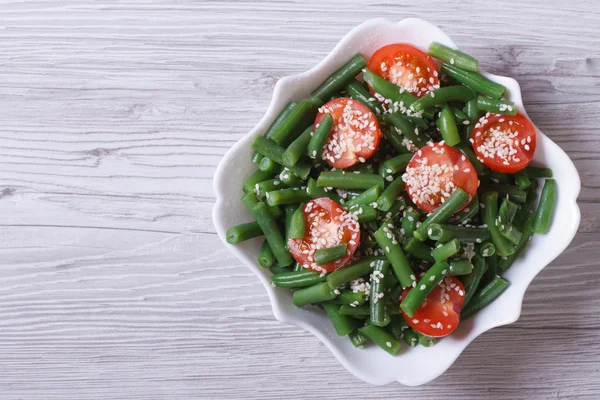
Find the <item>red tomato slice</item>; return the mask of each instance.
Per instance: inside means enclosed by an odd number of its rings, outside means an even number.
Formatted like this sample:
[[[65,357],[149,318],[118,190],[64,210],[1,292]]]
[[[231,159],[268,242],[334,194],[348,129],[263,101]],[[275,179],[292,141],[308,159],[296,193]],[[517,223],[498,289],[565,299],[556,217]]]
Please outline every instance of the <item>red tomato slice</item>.
[[[503,173],[514,174],[527,166],[533,157],[536,147],[536,132],[532,123],[524,116],[520,114],[513,116],[486,113],[478,122],[473,130],[471,141],[475,152],[480,160],[491,169]]]
[[[334,123],[323,151],[322,158],[330,165],[336,168],[347,168],[360,162],[364,162],[374,154],[378,147],[382,135],[380,129],[379,123],[375,115],[363,104],[350,98],[338,98],[330,101],[320,108],[314,123],[315,129],[326,114],[331,113]]]
[[[431,212],[437,209],[459,186],[469,194],[469,202],[475,195],[480,182],[471,162],[458,150],[441,142],[439,143],[429,143],[414,154],[408,165],[405,173],[402,177],[406,185],[407,192],[412,201],[422,210],[426,212]],[[468,204],[468,200],[461,208]]]
[[[430,91],[440,87],[440,83],[438,75],[438,69],[431,56],[415,47],[408,44],[400,43],[385,46],[377,50],[371,57],[367,67],[378,75],[404,89],[410,93],[418,97],[422,97]]]
[[[457,278],[450,276],[446,276],[438,286],[434,287],[421,305],[411,319],[402,311],[405,319],[412,329],[426,336],[433,337],[440,337],[447,336],[455,330],[459,324],[461,311],[464,303],[464,288],[461,282]],[[408,292],[415,288],[409,287],[404,290],[401,299],[404,299]]]
[[[290,251],[295,260],[306,268],[319,272],[331,272],[343,267],[349,263],[360,242],[360,225],[353,215],[345,211],[335,202],[328,198],[319,198],[310,201],[304,207],[304,215],[306,226],[305,236],[301,239],[290,239],[288,243]],[[333,247],[345,243],[347,244],[346,256],[329,264],[317,265],[314,259],[314,254],[317,249]]]

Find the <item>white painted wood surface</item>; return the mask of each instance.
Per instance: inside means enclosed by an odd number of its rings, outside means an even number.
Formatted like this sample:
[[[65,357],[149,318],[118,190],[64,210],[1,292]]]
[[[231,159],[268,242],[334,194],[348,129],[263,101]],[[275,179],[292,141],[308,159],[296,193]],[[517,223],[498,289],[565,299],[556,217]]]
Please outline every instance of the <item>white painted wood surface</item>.
[[[597,1],[478,1],[338,1],[132,1],[0,0],[0,399],[70,399],[309,398],[596,399],[600,397],[600,138],[600,15]],[[424,388],[370,387],[347,373],[315,338],[295,327],[282,325],[273,319],[267,297],[257,279],[224,249],[215,234],[210,217],[213,198],[211,177],[222,155],[258,121],[269,102],[273,86],[278,78],[303,71],[317,63],[349,29],[367,19],[381,16],[396,20],[414,15],[437,23],[490,71],[515,77],[521,84],[527,109],[535,123],[570,154],[581,174],[583,188],[579,199],[583,215],[580,231],[570,248],[536,278],[526,296],[521,319],[516,324],[491,331],[474,342],[446,374]]]

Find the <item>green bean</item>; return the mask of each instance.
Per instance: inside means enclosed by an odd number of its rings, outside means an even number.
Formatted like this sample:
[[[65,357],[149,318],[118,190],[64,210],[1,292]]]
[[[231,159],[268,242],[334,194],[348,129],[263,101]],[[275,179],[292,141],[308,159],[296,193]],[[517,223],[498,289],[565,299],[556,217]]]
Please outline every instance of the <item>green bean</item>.
[[[443,203],[424,220],[414,232],[413,236],[420,241],[425,241],[428,237],[427,233],[431,224],[436,223],[444,223],[464,204],[469,200],[469,194],[460,188],[457,188],[444,203]]]
[[[368,317],[370,314],[370,306],[366,304],[360,305],[341,305],[340,314],[345,315],[362,318]]]
[[[412,269],[401,247],[398,243],[393,233],[394,227],[392,223],[385,223],[375,232],[374,236],[379,245],[383,250],[394,271],[395,274],[403,288],[411,286],[416,279]]]
[[[340,314],[340,306],[335,304],[329,304],[325,303],[323,306],[332,323],[333,326],[338,336],[345,336],[349,334],[353,331],[360,326],[360,322],[355,319],[345,315]]]
[[[246,206],[249,211],[252,212],[252,209],[259,201],[255,194],[253,192],[249,192],[244,195],[241,199],[242,203]],[[268,211],[273,218],[279,218],[282,214],[281,208],[277,207],[267,206]]]
[[[279,172],[281,168],[282,167],[267,157],[262,157],[261,155],[262,158],[259,163],[259,170],[275,174]]]
[[[331,191],[327,191],[321,187],[317,186],[317,182],[314,178],[309,178],[307,186],[307,193],[310,197],[314,199],[318,198],[327,197],[339,204],[341,203],[340,197],[335,193]]]
[[[264,198],[268,192],[284,188],[285,186],[281,184],[280,178],[272,179],[257,183],[255,186],[255,192],[258,197]]]
[[[392,109],[395,103],[396,107],[400,106],[404,111],[417,100],[417,97],[411,94],[403,89],[379,76],[369,69],[365,68],[363,71],[363,79],[374,91],[384,98],[390,100],[392,103]]]
[[[428,54],[442,61],[467,71],[478,71],[478,61],[474,58],[465,53],[434,41],[429,45]]]
[[[511,222],[516,226],[522,229],[526,220],[533,211],[532,210],[533,205],[537,202],[538,195],[536,190],[531,187],[527,193],[527,198],[525,203],[520,205],[520,208],[516,212]]]
[[[354,81],[346,85],[346,90],[349,96],[354,99],[358,101],[370,109],[374,114],[380,114],[384,111],[381,105],[365,87],[357,81]]]
[[[475,92],[471,89],[465,86],[460,86],[448,86],[439,88],[429,92],[411,105],[411,109],[415,111],[420,111],[432,107],[436,105],[454,101],[462,101],[464,102],[470,100],[476,96]]]
[[[460,248],[460,243],[458,239],[453,239],[439,247],[436,248],[431,251],[432,258],[433,257],[437,263],[445,260],[456,254]]]
[[[270,280],[274,286],[286,288],[301,288],[315,285],[319,283],[324,282],[326,278],[317,272],[303,268],[303,269],[297,271],[281,273],[272,276]]]
[[[282,123],[288,116],[293,109],[293,108],[297,106],[297,103],[289,102],[276,118],[264,135],[266,138],[270,138],[272,132],[279,129],[279,127]],[[255,151],[252,156],[252,160],[254,163],[258,163],[262,160],[263,156],[259,153]]]
[[[386,174],[390,174],[391,175],[400,173],[405,171],[408,164],[414,155],[413,154],[402,154],[391,158],[383,162],[382,165],[384,166]]]
[[[346,267],[336,270],[327,276],[327,281],[331,289],[334,289],[339,287],[346,283],[365,275],[370,274],[377,261],[381,261],[385,260],[385,257],[367,257],[359,260]]]
[[[248,240],[255,237],[262,236],[263,232],[260,227],[256,222],[249,222],[232,227],[227,230],[226,235],[226,239],[228,243],[232,244],[236,244],[243,241]]]
[[[396,200],[392,205],[392,206],[388,212],[383,216],[386,220],[390,220],[394,218],[400,214],[406,207],[406,202],[403,196],[396,199]]]
[[[421,278],[413,289],[409,291],[401,302],[400,307],[408,317],[413,317],[419,307],[434,287],[438,285],[449,272],[450,267],[447,262],[441,261],[433,265]]]
[[[472,259],[473,270],[470,274],[463,276],[461,280],[464,288],[465,294],[463,309],[469,302],[475,293],[484,274],[486,269],[486,264],[484,259],[478,255],[474,255]]]
[[[390,334],[380,327],[373,325],[368,325],[358,329],[359,331],[370,339],[381,348],[387,352],[392,355],[396,355],[401,347],[401,343],[395,338]]]
[[[355,330],[348,335],[353,346],[357,348],[362,348],[364,344],[367,340],[367,337],[357,330]]]
[[[392,334],[398,339],[402,339],[411,347],[415,347],[418,343],[418,337],[416,333],[412,330],[402,316],[393,316],[390,324],[391,326]]]
[[[309,201],[311,198],[305,190],[298,188],[288,188],[284,189],[271,191],[266,193],[266,199],[267,203],[271,206],[276,206],[286,204],[295,204]]]
[[[522,234],[518,229],[508,222],[499,222],[499,229],[502,235],[512,243],[512,244],[517,245],[520,241]]]
[[[429,239],[437,241],[447,242],[453,239],[457,239],[461,242],[468,243],[480,243],[490,238],[490,234],[487,228],[475,228],[462,226],[441,224],[431,224],[427,232]]]
[[[293,187],[298,187],[303,185],[304,183],[302,179],[285,167],[284,170],[279,174],[279,178],[281,182],[288,186]]]
[[[303,155],[307,154],[307,147],[310,141],[311,141],[313,128],[312,125],[303,130],[305,131],[289,145],[283,154],[282,159],[284,165],[289,167],[294,166]]]
[[[529,178],[535,179],[540,178],[552,178],[553,174],[551,169],[547,168],[544,168],[529,166],[525,168],[525,169]]]
[[[483,96],[478,96],[477,103],[478,109],[484,111],[497,114],[503,114],[513,116],[517,114],[517,108],[513,102],[495,99],[491,99]]]
[[[538,207],[533,223],[533,233],[547,233],[550,225],[556,199],[556,183],[554,179],[546,179],[542,190]]]
[[[389,263],[384,261],[377,261],[370,276],[371,287],[370,290],[370,314],[369,323],[379,326],[387,326],[385,316],[385,288],[383,282],[384,276],[388,273],[389,267]]]
[[[504,86],[493,81],[476,72],[466,71],[449,64],[443,64],[441,70],[442,72],[469,87],[475,91],[481,93],[494,99],[500,99],[507,89]]]
[[[358,205],[371,205],[376,202],[380,195],[381,191],[381,187],[377,185],[371,187],[352,199],[345,202],[344,205],[347,209],[348,208]]]
[[[388,127],[384,126],[381,127],[382,133],[385,138],[399,154],[409,154],[412,156],[413,153],[409,150],[408,143],[409,141],[412,145],[412,142],[406,138],[394,127]]]
[[[270,268],[271,273],[274,275],[291,272],[293,271],[288,267],[281,266],[277,263],[274,263]]]
[[[501,256],[508,256],[514,252],[514,248],[510,242],[502,235],[498,226],[497,227],[498,204],[498,193],[493,191],[487,191],[482,196],[482,200],[485,207],[482,211],[482,219],[485,225],[486,224],[491,236],[491,240],[495,247],[497,254]]]
[[[510,283],[506,280],[496,275],[492,280],[483,287],[475,294],[470,302],[465,304],[461,313],[461,319],[466,319],[488,305],[503,293],[508,287]]]
[[[341,291],[337,298],[331,301],[332,303],[351,306],[353,305],[356,306],[364,304],[366,301],[366,293],[362,291],[357,291],[356,293],[352,290],[345,290]]]
[[[456,259],[450,261],[449,275],[458,276],[470,274],[473,270],[473,265],[468,258],[463,258],[461,259]]]
[[[376,220],[378,215],[377,211],[374,207],[365,205],[357,205],[348,209],[349,212],[353,214],[357,217],[359,223],[362,223]]]
[[[419,344],[420,344],[425,347],[430,347],[434,346],[437,342],[438,338],[426,336],[418,332],[416,332],[418,339]]]
[[[503,199],[500,207],[498,212],[498,216],[499,222],[508,223],[512,223],[518,211],[519,206],[507,199]]]
[[[298,307],[313,303],[319,303],[332,300],[338,295],[332,291],[329,287],[326,282],[322,282],[314,285],[298,289],[293,294],[293,304]]]
[[[353,80],[355,76],[359,74],[362,69],[366,67],[366,61],[361,54],[357,54],[351,59],[327,78],[319,87],[312,92],[312,95],[317,97],[325,102],[333,95],[341,91],[348,82]]]
[[[261,182],[272,178],[274,174],[272,172],[266,171],[257,170],[248,178],[246,180],[243,184],[243,189],[244,193],[253,192],[256,184]]]
[[[251,145],[252,148],[277,163],[283,166],[283,155],[286,149],[276,144],[273,140],[258,136],[253,141]],[[288,168],[301,178],[306,179],[311,170],[310,165],[300,160],[297,164]]]
[[[277,128],[272,131],[268,138],[272,140],[279,145],[284,146],[289,142],[294,139],[294,133],[299,129],[305,129],[307,124],[302,126],[304,122],[312,116],[314,119],[315,107],[309,100],[305,99],[300,102],[297,106],[293,108]],[[261,153],[266,156],[268,155]]]
[[[413,124],[404,116],[398,113],[394,113],[392,114],[385,114],[384,119],[385,122],[391,125],[400,131],[404,137],[411,141],[415,145],[420,148],[426,145],[430,138],[424,133],[420,134],[418,128],[415,128]]]
[[[523,169],[515,173],[514,176],[515,182],[519,189],[524,190],[528,189],[531,185],[531,181],[528,176],[527,174],[527,170]]]
[[[466,125],[470,124],[470,120],[468,116],[461,109],[457,107],[451,106],[450,108],[457,124],[462,125]]]
[[[368,189],[374,186],[379,186],[382,190],[384,187],[384,182],[381,176],[374,174],[365,174],[345,173],[345,171],[331,171],[327,172],[321,172],[317,180],[317,185],[321,187],[330,187],[348,189]]]
[[[466,156],[473,166],[476,173],[479,177],[485,173],[485,167],[483,163],[479,160],[474,152],[471,147],[471,146],[461,142],[454,146],[459,150]]]
[[[506,184],[510,184],[511,182],[511,175],[491,170],[490,174],[490,178],[492,182]]]
[[[401,222],[401,233],[405,239],[409,239],[413,237],[413,234],[419,222],[420,214],[417,212],[412,210],[410,207],[409,210],[405,211],[404,215]]]
[[[503,271],[508,270],[512,265],[524,248],[533,234],[532,230],[534,218],[534,214],[528,213],[523,225],[521,239],[515,247],[514,253],[510,255],[502,257],[498,262],[498,267]]]
[[[404,247],[404,250],[409,254],[418,259],[426,261],[433,264],[435,260],[431,254],[432,249],[427,245],[419,241],[414,238],[410,238]]]
[[[454,116],[450,107],[447,103],[443,105],[438,121],[441,135],[445,143],[450,146],[455,146],[460,142],[460,138],[458,130]]]
[[[486,241],[477,246],[477,253],[481,256],[486,258],[489,257],[494,256],[496,251],[495,248],[494,244],[490,241]]]
[[[406,117],[414,126],[419,128],[423,130],[429,129],[429,125],[426,120],[420,117],[406,115]]]
[[[453,218],[448,221],[458,224],[465,224],[475,217],[479,212],[479,198],[477,194],[476,194],[466,207],[456,213]]]
[[[292,216],[289,224],[289,228],[287,230],[288,235],[287,236],[288,239],[300,239],[304,237],[306,228],[305,224],[304,209],[304,204],[300,204],[300,205],[294,212]]]
[[[314,133],[308,144],[307,149],[307,153],[310,158],[315,159],[320,158],[322,154],[323,149],[329,137],[334,122],[333,118],[331,114],[327,113],[321,120],[316,128]]]
[[[390,210],[390,209],[397,198],[405,189],[405,185],[401,177],[398,177],[391,183],[385,189],[377,200],[377,209],[385,212]]]
[[[479,286],[484,285],[491,281],[499,272],[498,267],[498,257],[494,255],[493,256],[487,257],[485,261],[486,261],[486,269]]]
[[[289,252],[285,248],[285,242],[283,237],[276,222],[270,214],[265,203],[259,202],[252,209],[252,213],[263,232],[279,264],[284,267],[288,266],[292,263],[293,259]]]
[[[273,264],[274,260],[274,256],[272,251],[266,239],[263,243],[263,244],[259,253],[258,260],[259,265],[260,265],[265,268],[268,268]]]
[[[479,117],[479,110],[477,107],[477,100],[478,99],[474,98],[465,103],[464,111],[467,116],[469,120],[472,124],[478,121]]]
[[[323,265],[331,263],[341,258],[346,256],[347,250],[347,244],[343,244],[327,248],[319,249],[315,251],[314,256],[315,262],[319,265]]]

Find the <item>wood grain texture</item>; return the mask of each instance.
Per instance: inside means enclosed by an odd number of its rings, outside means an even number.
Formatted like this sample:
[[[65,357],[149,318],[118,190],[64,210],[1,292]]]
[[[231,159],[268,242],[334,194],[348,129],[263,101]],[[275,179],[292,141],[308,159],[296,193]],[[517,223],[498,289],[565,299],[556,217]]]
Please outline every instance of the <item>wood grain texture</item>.
[[[597,399],[600,395],[600,271],[600,28],[600,14],[596,1],[488,1],[314,1],[132,1],[0,0],[0,399],[183,399],[282,398],[541,399]],[[297,328],[274,321],[266,294],[257,279],[222,247],[211,224],[212,176],[222,155],[260,119],[269,102],[274,83],[283,76],[304,71],[320,61],[348,30],[367,19],[381,17],[397,20],[416,15],[439,25],[491,72],[513,76],[521,83],[525,105],[534,122],[570,155],[582,176],[582,224],[572,246],[536,278],[526,295],[521,319],[515,324],[493,330],[475,341],[444,376],[421,388],[404,388],[397,384],[374,388],[351,376],[315,338]]]

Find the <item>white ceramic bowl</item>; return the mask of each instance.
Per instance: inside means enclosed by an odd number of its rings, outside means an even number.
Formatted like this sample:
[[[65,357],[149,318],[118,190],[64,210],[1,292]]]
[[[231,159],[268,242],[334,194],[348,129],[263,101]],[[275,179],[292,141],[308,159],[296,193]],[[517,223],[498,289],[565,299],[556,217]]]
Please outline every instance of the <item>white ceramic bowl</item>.
[[[213,212],[213,219],[218,235],[229,249],[259,277],[269,295],[274,315],[279,321],[296,325],[312,333],[325,344],[346,369],[359,378],[372,384],[382,385],[397,381],[405,385],[414,386],[429,382],[447,370],[470,342],[489,329],[516,321],[520,314],[524,293],[534,277],[569,245],[579,225],[580,213],[576,200],[580,191],[580,179],[571,159],[552,141],[537,129],[538,141],[533,164],[546,166],[553,169],[558,189],[557,203],[551,229],[546,235],[535,235],[524,254],[504,276],[511,282],[509,288],[494,302],[472,318],[462,323],[456,331],[431,348],[420,347],[404,348],[395,358],[374,345],[360,350],[353,347],[347,337],[338,337],[326,315],[316,308],[296,308],[292,303],[291,293],[288,289],[274,288],[269,283],[270,272],[258,266],[256,262],[262,239],[255,239],[234,246],[225,243],[226,228],[251,220],[251,216],[240,201],[242,183],[257,168],[250,160],[251,152],[250,143],[255,136],[263,134],[288,101],[298,101],[308,96],[324,79],[357,53],[361,53],[368,59],[376,49],[391,43],[406,42],[425,50],[433,40],[455,48],[454,42],[439,28],[423,20],[411,18],[395,23],[385,19],[374,19],[357,26],[345,36],[324,60],[307,72],[283,78],[277,82],[271,103],[265,115],[255,127],[228,151],[219,165],[214,178],[214,187],[217,199]],[[516,104],[520,112],[525,114],[519,85],[514,79],[483,73],[489,78],[507,87],[507,97]]]

